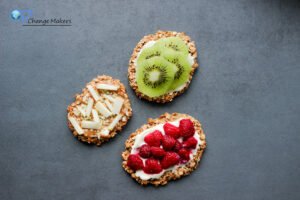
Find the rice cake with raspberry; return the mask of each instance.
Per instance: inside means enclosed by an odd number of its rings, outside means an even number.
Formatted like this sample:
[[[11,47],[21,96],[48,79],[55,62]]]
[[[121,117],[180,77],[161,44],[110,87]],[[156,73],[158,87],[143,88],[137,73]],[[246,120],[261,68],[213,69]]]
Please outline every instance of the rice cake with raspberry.
[[[122,154],[123,161],[122,165],[126,172],[130,174],[132,178],[142,185],[152,184],[156,186],[167,184],[169,181],[178,179],[189,174],[196,169],[206,147],[206,142],[205,135],[202,129],[200,122],[194,118],[186,114],[174,113],[172,114],[166,113],[155,119],[149,119],[148,122],[131,134],[125,143],[125,150]],[[176,140],[174,144],[170,138],[171,137]],[[158,132],[162,132],[160,137]],[[160,144],[156,142],[160,140]],[[156,138],[162,137],[161,139]]]
[[[130,102],[124,86],[120,81],[109,76],[103,75],[97,77],[87,84],[80,94],[75,95],[75,101],[68,106],[67,111],[68,125],[74,136],[78,138],[81,141],[99,146],[104,142],[115,136],[117,132],[121,131],[123,126],[125,126],[132,115],[132,110]]]
[[[195,71],[198,66],[197,57],[197,51],[196,46],[194,41],[192,41],[190,37],[183,32],[165,31],[160,30],[153,34],[147,35],[142,38],[134,49],[129,61],[128,76],[130,85],[135,92],[138,97],[142,99],[145,99],[149,101],[160,103],[164,103],[172,101],[176,97],[183,93],[188,87],[192,79],[193,75]],[[162,38],[167,38],[170,37],[179,37],[185,42],[188,47],[189,55],[191,62],[191,70],[189,76],[189,80],[185,84],[173,91],[171,91],[163,95],[156,97],[150,97],[144,94],[139,90],[136,78],[137,60],[139,56],[143,49],[153,45],[152,43]]]

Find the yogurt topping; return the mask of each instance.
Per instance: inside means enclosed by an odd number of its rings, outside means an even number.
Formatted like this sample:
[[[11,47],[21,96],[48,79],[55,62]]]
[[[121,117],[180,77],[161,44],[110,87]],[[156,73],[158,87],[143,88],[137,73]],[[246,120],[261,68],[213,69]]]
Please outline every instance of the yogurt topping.
[[[161,132],[164,136],[165,134],[163,127],[164,123],[161,124],[157,125],[148,129],[147,129],[141,133],[135,136],[135,141],[131,151],[131,154],[135,154],[138,153],[138,148],[144,144],[146,144],[144,141],[144,137],[148,134],[156,130],[162,131]],[[161,177],[166,171],[174,171],[179,167],[186,165],[187,163],[183,164],[179,164],[171,167],[167,169],[162,170],[162,172],[157,174],[148,174],[146,173],[142,170],[138,170],[135,172],[136,176],[142,179],[142,180],[157,179]],[[196,132],[195,131],[194,137],[197,141],[198,142],[196,148],[192,150],[191,154],[190,155],[190,160],[195,156],[201,144],[201,142],[199,134]],[[179,125],[179,123],[182,118],[172,122],[167,122],[178,127]],[[146,159],[142,158],[141,159],[143,160],[144,164]]]
[[[152,40],[150,41],[149,41],[145,44],[144,45],[140,50],[135,60],[134,59],[134,64],[136,68],[137,66],[137,61],[142,51],[146,48],[152,47],[157,41]],[[185,83],[179,86],[175,89],[169,92],[170,93],[178,91],[180,91],[185,87],[188,82]],[[191,54],[192,53],[189,53],[187,59],[191,66],[194,64],[194,59]]]

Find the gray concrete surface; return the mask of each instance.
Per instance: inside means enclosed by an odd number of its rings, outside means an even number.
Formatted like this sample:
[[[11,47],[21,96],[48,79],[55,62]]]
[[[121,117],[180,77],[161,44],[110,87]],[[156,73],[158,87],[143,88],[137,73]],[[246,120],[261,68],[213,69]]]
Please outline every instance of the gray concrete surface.
[[[123,199],[228,199],[232,200],[281,199],[295,200],[300,199],[300,55],[300,2],[288,0],[248,1],[195,0],[191,1],[124,1],[72,0],[60,1],[21,1],[1,0],[0,5],[0,136],[0,199],[26,200],[45,199],[106,199],[110,200]],[[207,135],[208,147],[199,168],[191,175],[164,187],[141,187],[126,174],[121,167],[121,154],[126,138],[150,117],[156,117],[165,112],[179,112],[188,113],[200,120]],[[185,31],[195,40],[198,47],[201,67],[197,72],[188,91],[173,102],[165,105],[152,104],[138,99],[128,85],[127,78],[127,63],[135,45],[144,35],[152,33],[159,29]],[[73,101],[73,95],[80,91],[85,84],[98,74],[107,74],[119,79],[126,85],[132,104],[134,115],[122,133],[110,142],[100,148],[88,146],[77,141],[66,127],[66,106]],[[59,17],[72,19],[72,27],[25,27],[9,18],[9,13],[15,9],[31,9],[35,18],[46,18]]]

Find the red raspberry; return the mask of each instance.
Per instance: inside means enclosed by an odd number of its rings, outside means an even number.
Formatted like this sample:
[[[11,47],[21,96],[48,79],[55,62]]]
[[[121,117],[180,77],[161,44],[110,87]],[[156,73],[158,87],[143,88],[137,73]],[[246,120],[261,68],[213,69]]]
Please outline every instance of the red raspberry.
[[[128,156],[127,162],[127,166],[131,168],[131,169],[135,171],[140,169],[144,169],[142,168],[144,167],[142,159],[137,155],[136,154],[132,154]]]
[[[163,159],[162,158],[161,165],[163,169],[166,169],[174,165],[178,164],[180,160],[180,156],[177,153],[173,152],[167,152]]]
[[[183,147],[195,149],[193,148],[196,148],[198,141],[193,137],[191,137],[189,138],[183,142]]]
[[[162,145],[165,151],[166,150],[171,150],[174,146],[176,142],[176,140],[172,137],[168,135],[164,135],[163,139],[162,140]]]
[[[166,153],[162,148],[158,147],[151,147],[151,153],[154,158],[162,159],[160,158],[164,157],[165,153]]]
[[[159,147],[161,143],[162,137],[163,137],[161,132],[157,130],[153,131],[155,132],[149,133],[149,134],[145,136],[144,140],[147,144],[151,146],[155,146]]]
[[[195,129],[193,123],[190,119],[183,119],[179,121],[181,122],[180,123],[179,128],[181,132],[181,136],[185,138],[187,138],[193,136],[195,132]]]
[[[164,127],[165,134],[170,136],[176,139],[180,137],[180,131],[179,127],[177,127],[169,123],[165,123],[167,124],[164,124],[163,129]]]
[[[162,168],[158,160],[156,160],[152,158],[148,159],[145,162],[145,166],[143,170],[145,173],[150,174],[156,174],[161,172],[162,170]]]
[[[178,141],[177,140],[173,148],[173,151],[177,152],[182,148],[182,144]]]
[[[146,144],[142,145],[139,149],[139,155],[143,158],[149,158],[151,155],[151,147],[149,145]]]
[[[188,161],[190,158],[190,151],[184,148],[183,148],[179,150],[178,153],[182,160]]]

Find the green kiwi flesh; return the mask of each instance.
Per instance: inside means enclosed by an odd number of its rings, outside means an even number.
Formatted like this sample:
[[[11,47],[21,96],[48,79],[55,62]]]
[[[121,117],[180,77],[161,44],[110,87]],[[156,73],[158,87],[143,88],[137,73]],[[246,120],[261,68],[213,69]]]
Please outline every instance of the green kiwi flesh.
[[[157,46],[153,46],[151,47],[145,48],[141,53],[138,58],[137,63],[143,62],[143,61],[154,57],[161,56],[163,49]]]
[[[189,81],[190,75],[192,68],[191,64],[188,60],[189,53],[189,49],[186,43],[179,37],[170,37],[166,38],[162,38],[156,41],[155,45],[143,49],[137,59],[136,74],[136,79],[138,87],[140,92],[150,97],[158,97],[175,90]]]
[[[168,61],[176,66],[176,71],[173,82],[169,89],[172,90],[174,90],[185,83],[189,80],[190,73],[192,69],[190,64],[187,59],[187,56],[180,52],[175,52],[172,50],[168,50],[163,53],[163,57]]]
[[[137,70],[137,84],[140,91],[144,94],[150,97],[157,97],[162,95],[168,92],[169,89],[173,82],[176,71],[176,66],[173,64],[160,57],[154,57],[149,59],[142,61],[144,62],[139,63]]]
[[[189,51],[188,47],[184,41],[181,38],[177,37],[170,37],[166,38],[162,38],[157,41],[154,46],[157,47],[161,47],[171,49],[177,52],[180,52],[186,55],[190,52]]]

